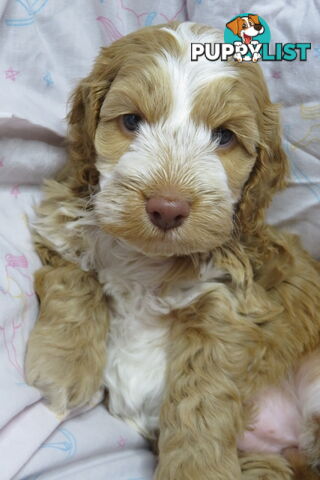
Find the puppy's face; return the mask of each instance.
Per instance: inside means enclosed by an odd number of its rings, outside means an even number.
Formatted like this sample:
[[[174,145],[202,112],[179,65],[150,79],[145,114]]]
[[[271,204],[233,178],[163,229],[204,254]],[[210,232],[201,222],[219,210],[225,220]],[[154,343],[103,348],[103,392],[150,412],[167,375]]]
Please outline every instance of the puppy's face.
[[[174,29],[162,27],[157,30],[157,43],[151,45],[141,32],[140,42],[123,42],[123,49],[128,48],[122,58],[118,50],[118,66],[110,87],[102,102],[94,143],[97,154],[96,167],[99,173],[99,192],[95,195],[94,206],[100,228],[148,255],[181,255],[208,251],[225,243],[234,232],[234,217],[235,209],[241,198],[244,187],[256,162],[258,146],[261,142],[259,120],[262,98],[264,90],[261,74],[249,64],[240,69],[238,64],[224,62],[190,61],[190,45],[192,41],[222,41],[216,31],[191,24],[182,24]]]

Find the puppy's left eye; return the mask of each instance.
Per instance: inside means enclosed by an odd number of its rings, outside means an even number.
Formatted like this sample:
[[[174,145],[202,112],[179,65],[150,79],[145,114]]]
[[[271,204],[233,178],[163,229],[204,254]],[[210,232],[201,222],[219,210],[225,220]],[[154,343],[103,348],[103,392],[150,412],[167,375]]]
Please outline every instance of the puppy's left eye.
[[[219,147],[225,147],[231,144],[234,139],[234,133],[231,131],[227,129],[219,128],[221,129],[216,129],[212,131],[212,139],[213,141],[217,141]]]
[[[135,132],[139,129],[139,125],[142,119],[139,115],[135,114],[126,114],[121,117],[121,121],[123,126],[127,131],[131,132]]]

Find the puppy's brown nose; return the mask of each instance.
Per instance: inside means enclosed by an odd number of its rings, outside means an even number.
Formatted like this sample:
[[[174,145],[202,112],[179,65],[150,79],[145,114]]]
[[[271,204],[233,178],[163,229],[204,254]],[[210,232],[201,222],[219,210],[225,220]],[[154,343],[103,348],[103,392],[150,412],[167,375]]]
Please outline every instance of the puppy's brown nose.
[[[174,228],[180,226],[189,215],[190,211],[189,203],[185,200],[176,198],[174,199],[158,196],[149,198],[147,201],[146,206],[146,210],[152,223],[156,226],[162,230],[166,230]]]

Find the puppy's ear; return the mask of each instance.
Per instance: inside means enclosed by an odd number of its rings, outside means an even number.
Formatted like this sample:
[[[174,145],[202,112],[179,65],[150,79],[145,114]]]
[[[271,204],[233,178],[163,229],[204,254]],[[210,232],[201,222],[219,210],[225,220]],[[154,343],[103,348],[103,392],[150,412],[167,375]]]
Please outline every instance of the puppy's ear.
[[[254,235],[261,231],[264,223],[266,209],[270,205],[273,195],[285,187],[287,178],[289,173],[289,167],[287,157],[282,147],[281,142],[278,106],[271,103],[268,99],[261,114],[259,114],[259,128],[261,135],[260,141],[257,147],[257,157],[256,162],[248,180],[244,188],[241,200],[238,209],[238,217],[243,235]]]
[[[153,54],[157,52],[161,53],[164,43],[178,49],[177,43],[172,35],[161,29],[161,25],[147,27],[140,31],[134,32],[119,39],[110,46],[102,49],[89,76],[83,80],[75,90],[71,98],[71,110],[68,116],[69,124],[69,162],[58,180],[62,181],[68,178],[69,183],[72,183],[72,189],[80,195],[87,196],[90,191],[90,187],[98,183],[98,174],[95,164],[96,154],[94,144],[94,139],[102,104],[112,83],[122,66],[128,62],[133,65],[132,53],[140,57],[148,51]],[[177,24],[172,23],[169,28],[175,29]],[[141,64],[137,60],[137,65]]]
[[[94,144],[94,137],[99,118],[100,110],[104,99],[116,74],[116,69],[113,60],[113,46],[106,48],[102,48],[91,73],[80,83],[71,96],[71,109],[68,116],[69,128],[68,136],[69,146],[69,172],[71,170],[73,189],[80,194],[86,195],[92,186],[98,182],[98,173],[95,167],[95,160],[96,154]]]
[[[249,15],[248,18],[252,20],[254,23],[255,24],[260,24],[260,23],[258,15]]]
[[[238,35],[241,29],[239,29],[239,16],[232,21],[227,23],[226,26],[228,28],[234,33],[232,34]]]

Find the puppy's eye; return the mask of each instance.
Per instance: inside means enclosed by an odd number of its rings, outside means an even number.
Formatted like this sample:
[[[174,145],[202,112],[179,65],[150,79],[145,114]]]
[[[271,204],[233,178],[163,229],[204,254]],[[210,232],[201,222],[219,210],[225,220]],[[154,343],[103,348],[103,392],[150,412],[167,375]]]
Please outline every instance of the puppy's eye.
[[[221,129],[216,129],[212,131],[212,140],[216,142],[217,142],[219,147],[225,147],[231,144],[234,139],[234,133],[231,131],[227,129],[219,128]]]
[[[246,25],[247,24],[243,23],[242,28],[245,29],[246,29]]]
[[[121,119],[123,126],[127,131],[132,132],[137,132],[139,128],[139,125],[142,119],[139,115],[135,114],[126,114],[121,117]]]

